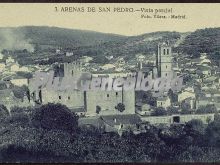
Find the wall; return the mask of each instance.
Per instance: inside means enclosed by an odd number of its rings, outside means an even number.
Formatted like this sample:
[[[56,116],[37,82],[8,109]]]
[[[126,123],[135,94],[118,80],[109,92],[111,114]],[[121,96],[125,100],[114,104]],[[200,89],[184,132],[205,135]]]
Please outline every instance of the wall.
[[[86,93],[86,98],[87,108],[86,106],[87,111],[87,115],[96,115],[96,106],[100,106],[101,108],[100,115],[105,115],[124,114],[134,114],[135,112],[135,98],[134,91],[111,91],[89,91],[87,92]],[[125,105],[125,109],[123,112],[119,112],[115,107],[118,103],[122,103]]]
[[[65,105],[69,108],[72,109],[82,107],[84,107],[84,93],[81,91],[75,91],[71,90],[61,91],[48,90],[45,88],[44,87],[41,91],[42,97],[42,102],[43,104],[52,103],[60,103]]]
[[[213,121],[214,119],[214,114],[192,114],[188,115],[180,115],[164,116],[151,116],[141,117],[142,121],[147,121],[151,123],[149,124],[173,124],[173,117],[175,116],[179,116],[180,118],[180,123],[183,124],[186,122],[187,122],[193,119],[197,119],[202,120],[203,123],[206,124],[208,123],[208,120]]]

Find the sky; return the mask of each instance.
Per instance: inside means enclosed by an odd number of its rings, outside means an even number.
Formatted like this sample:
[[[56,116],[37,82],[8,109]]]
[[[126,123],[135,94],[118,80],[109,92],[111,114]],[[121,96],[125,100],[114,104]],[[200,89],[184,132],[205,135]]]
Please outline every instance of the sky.
[[[129,36],[158,31],[173,31],[184,32],[195,31],[196,29],[200,29],[212,27],[220,27],[220,3],[212,4],[188,4],[164,4],[153,4],[147,3],[143,4],[139,3],[132,4],[124,3],[125,4],[101,3],[92,4],[86,3],[82,4],[76,3],[58,3],[60,4],[52,3],[53,4],[45,3],[26,3],[17,4],[7,3],[0,3],[0,27],[13,27],[29,25],[40,26],[53,26],[74,29],[89,30],[107,33],[112,33]],[[143,12],[139,11],[133,12],[120,12],[120,10],[114,11],[115,8],[132,8],[135,10],[140,10],[141,8],[152,9],[154,12]],[[157,15],[166,16],[166,19],[157,18],[153,18],[155,14],[154,11],[159,10],[172,9],[172,13],[157,13]],[[64,12],[60,10],[66,7],[84,8],[84,12]],[[185,15],[186,19],[170,19],[171,15]],[[104,8],[109,7],[111,12],[99,12],[99,7]],[[96,11],[94,12],[87,12],[88,7],[95,7]],[[141,15],[150,15],[152,18],[141,18]],[[58,11],[54,10],[57,6]]]

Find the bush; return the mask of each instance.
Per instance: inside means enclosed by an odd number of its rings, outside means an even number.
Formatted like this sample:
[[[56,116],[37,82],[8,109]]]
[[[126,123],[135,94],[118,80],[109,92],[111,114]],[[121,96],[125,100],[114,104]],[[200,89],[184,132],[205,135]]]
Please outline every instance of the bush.
[[[162,116],[167,115],[167,111],[163,108],[162,107],[158,107],[157,109],[156,107],[152,113],[152,116]]]
[[[217,111],[216,107],[214,106],[216,105],[205,105],[207,106],[203,106],[197,109],[196,113],[199,114],[213,113],[216,113]]]
[[[0,104],[0,122],[6,121],[4,120],[9,116],[9,112],[7,108],[3,105]]]
[[[78,129],[78,116],[74,113],[69,110],[66,106],[59,104],[55,104],[49,103],[49,104],[41,106],[41,107],[35,109],[32,115],[32,124],[36,127],[40,127],[44,129],[51,130],[63,130],[67,131],[74,132]]]

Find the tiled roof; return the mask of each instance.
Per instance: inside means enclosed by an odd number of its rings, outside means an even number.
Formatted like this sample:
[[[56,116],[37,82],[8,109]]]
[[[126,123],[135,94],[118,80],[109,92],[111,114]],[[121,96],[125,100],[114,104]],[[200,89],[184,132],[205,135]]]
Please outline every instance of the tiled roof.
[[[79,118],[78,123],[79,121],[79,125],[92,125],[96,127],[100,127],[100,126],[104,125],[104,124],[103,120],[98,117],[85,117],[83,118]]]
[[[169,97],[158,97],[157,101],[166,101],[168,98]]]
[[[104,122],[105,123],[113,127],[114,125],[127,124],[137,124],[141,122],[141,120],[139,116],[135,114],[128,114],[126,115],[116,115],[106,116],[102,116],[100,117]]]

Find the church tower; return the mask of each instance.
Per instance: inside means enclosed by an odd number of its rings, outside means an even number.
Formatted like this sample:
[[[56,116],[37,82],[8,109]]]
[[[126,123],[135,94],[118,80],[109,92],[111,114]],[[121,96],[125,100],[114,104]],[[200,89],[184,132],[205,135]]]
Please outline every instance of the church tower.
[[[170,45],[168,44],[170,43],[163,43],[158,45],[158,49],[156,61],[156,64],[158,72],[158,77],[162,77],[165,78],[169,76],[172,76],[173,75],[172,68],[172,50]]]

